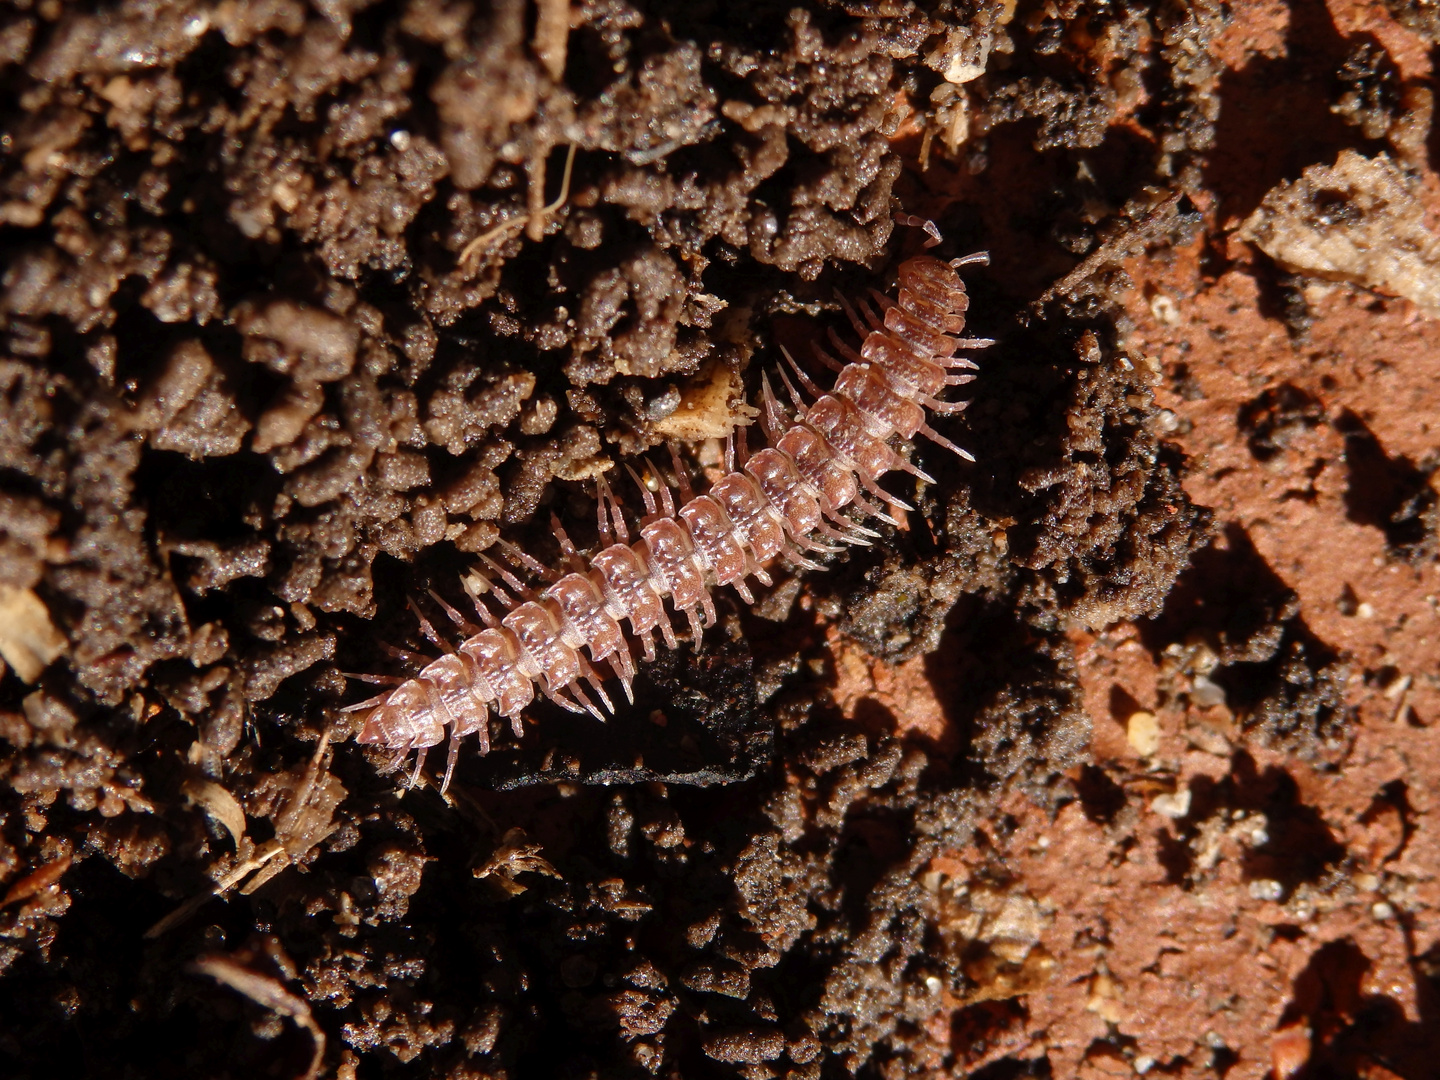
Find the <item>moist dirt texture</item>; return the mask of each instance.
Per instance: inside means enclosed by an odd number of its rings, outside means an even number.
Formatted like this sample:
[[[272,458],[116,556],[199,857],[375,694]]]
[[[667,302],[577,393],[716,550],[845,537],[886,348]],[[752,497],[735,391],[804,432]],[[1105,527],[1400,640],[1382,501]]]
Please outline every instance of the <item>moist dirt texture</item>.
[[[1125,1077],[1429,1080],[1440,1062],[1440,150],[1434,95],[1440,16],[1429,0],[715,2],[14,0],[0,16],[0,1066],[5,1077],[678,1078]],[[916,510],[815,572],[782,569],[752,609],[725,593],[703,651],[662,652],[607,724],[536,706],[520,739],[496,721],[489,756],[465,746],[450,791],[356,741],[366,676],[406,676],[433,649],[416,618],[468,603],[461,575],[509,550],[561,566],[552,516],[590,549],[598,475],[640,509],[623,466],[679,460],[698,485],[720,474],[720,438],[747,421],[784,344],[823,382],[809,344],[849,327],[837,297],[893,292],[895,267],[925,239],[896,213],[935,220],[948,258],[988,249],[990,266],[969,266],[968,332],[993,338],[964,414],[933,421],[977,460],[915,447],[934,484],[889,478]]]

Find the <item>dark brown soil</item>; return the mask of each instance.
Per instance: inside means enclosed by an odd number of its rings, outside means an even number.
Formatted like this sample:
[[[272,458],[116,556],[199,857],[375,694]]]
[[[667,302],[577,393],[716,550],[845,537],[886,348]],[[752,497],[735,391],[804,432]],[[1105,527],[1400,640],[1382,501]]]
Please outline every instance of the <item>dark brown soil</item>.
[[[1437,603],[1440,244],[1433,76],[1440,22],[1428,2],[713,4],[225,1],[83,5],[16,0],[0,22],[0,902],[0,1058],[5,1076],[631,1077],[1192,1076],[1425,1080],[1440,1048]],[[936,484],[904,487],[919,509],[875,546],[774,586],[752,611],[727,596],[705,651],[663,654],[608,725],[537,708],[519,742],[497,723],[488,758],[468,747],[446,800],[354,743],[355,672],[404,673],[394,650],[427,648],[407,604],[432,589],[459,604],[459,576],[500,537],[553,563],[552,513],[591,543],[595,476],[673,439],[701,475],[779,351],[842,322],[834,293],[882,289],[921,236],[892,224],[900,211],[934,218],[948,256],[990,250],[971,280],[970,329],[996,338],[963,417],[938,422],[977,462],[917,447]]]

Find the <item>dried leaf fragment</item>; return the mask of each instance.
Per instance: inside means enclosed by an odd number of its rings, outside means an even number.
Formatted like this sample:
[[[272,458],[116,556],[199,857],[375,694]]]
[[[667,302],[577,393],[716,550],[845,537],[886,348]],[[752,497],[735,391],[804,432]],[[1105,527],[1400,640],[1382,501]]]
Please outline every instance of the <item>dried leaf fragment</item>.
[[[199,781],[191,779],[185,782],[182,789],[187,798],[198,804],[207,815],[219,823],[229,832],[238,850],[246,831],[246,825],[244,811],[237,799],[224,787],[212,781]]]
[[[0,583],[0,653],[25,683],[33,684],[48,665],[66,650],[67,640],[52,624],[47,607],[33,591]]]
[[[513,896],[524,892],[526,887],[514,881],[517,874],[524,872],[542,873],[557,879],[563,877],[541,854],[542,848],[539,844],[528,842],[524,829],[512,828],[505,833],[500,845],[486,862],[472,871],[476,878],[492,877],[505,892]]]

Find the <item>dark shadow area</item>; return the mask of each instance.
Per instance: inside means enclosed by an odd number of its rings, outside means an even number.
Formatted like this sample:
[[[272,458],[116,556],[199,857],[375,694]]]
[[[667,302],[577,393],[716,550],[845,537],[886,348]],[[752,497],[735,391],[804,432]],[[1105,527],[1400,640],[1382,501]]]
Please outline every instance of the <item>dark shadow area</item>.
[[[1141,703],[1122,687],[1118,683],[1111,686],[1109,697],[1109,712],[1112,719],[1124,729],[1127,725],[1129,718],[1139,711],[1143,710]]]
[[[990,1064],[968,1075],[967,1080],[1050,1080],[1053,1075],[1048,1056],[1028,1059],[1005,1058]]]
[[[1400,838],[1393,850],[1377,852],[1382,862],[1397,858],[1402,854],[1416,828],[1415,813],[1408,796],[1408,786],[1405,781],[1397,779],[1386,784],[1359,819],[1360,823],[1367,826],[1376,823],[1383,817],[1392,813],[1399,818]]]
[[[1234,755],[1230,772],[1218,781],[1202,775],[1190,779],[1191,807],[1181,824],[1180,839],[1162,843],[1162,861],[1170,881],[1182,885],[1194,873],[1193,857],[1187,842],[1199,835],[1199,824],[1221,813],[1237,825],[1253,814],[1264,814],[1263,842],[1245,845],[1241,863],[1246,879],[1279,881],[1287,898],[1302,883],[1317,884],[1346,854],[1316,809],[1302,802],[1297,784],[1289,773],[1274,766],[1259,772],[1251,755],[1243,750]]]
[[[559,782],[606,785],[652,781],[702,786],[746,780],[771,759],[774,735],[769,717],[758,708],[748,649],[743,643],[715,642],[697,657],[687,651],[660,650],[654,664],[642,665],[635,686],[635,703],[616,701],[616,717],[604,723],[548,705],[536,705],[520,746],[506,745],[509,725],[496,724],[498,747],[485,757],[462,755],[461,773],[473,783],[498,790]]]
[[[1157,849],[1157,860],[1165,871],[1167,885],[1189,888],[1189,876],[1193,866],[1193,856],[1188,844],[1182,839],[1164,828],[1156,831]]]
[[[1202,637],[1216,653],[1221,664],[1208,676],[1225,690],[1226,700],[1246,728],[1304,755],[1313,755],[1342,736],[1353,718],[1343,695],[1347,669],[1337,651],[1315,636],[1301,617],[1298,597],[1264,560],[1242,528],[1232,523],[1210,546],[1197,553],[1156,618],[1140,623],[1142,640],[1156,655],[1172,642]]]
[[[1269,461],[1285,448],[1300,433],[1318,428],[1324,421],[1324,409],[1320,402],[1307,392],[1287,382],[1269,388],[1241,407],[1236,422],[1246,437],[1251,454],[1260,462]]]
[[[1348,39],[1340,36],[1322,0],[1298,0],[1290,8],[1285,54],[1277,58],[1254,56],[1243,69],[1223,75],[1219,92],[1220,108],[1215,134],[1216,148],[1209,154],[1205,170],[1206,183],[1221,194],[1218,219],[1247,216],[1276,183],[1296,179],[1307,166],[1333,162],[1339,150],[1349,146],[1369,153],[1380,146],[1330,109],[1342,90],[1338,74],[1359,41],[1374,42],[1367,34]]]
[[[1292,341],[1303,344],[1315,319],[1304,294],[1303,287],[1306,279],[1302,276],[1289,273],[1277,264],[1263,251],[1257,248],[1254,253],[1250,269],[1257,288],[1256,307],[1261,315],[1284,325]]]
[[[1335,427],[1344,437],[1348,485],[1345,496],[1347,516],[1355,523],[1379,529],[1383,532],[1392,554],[1405,559],[1419,558],[1437,547],[1437,495],[1429,482],[1434,470],[1420,467],[1408,457],[1387,455],[1376,436],[1359,416],[1346,408],[1335,421]]]
[[[1085,815],[1096,824],[1110,824],[1126,803],[1125,790],[1118,784],[1101,768],[1091,763],[1082,768],[1076,787]]]
[[[854,936],[865,932],[869,917],[867,904],[873,890],[883,877],[907,852],[913,817],[908,811],[896,811],[877,806],[856,809],[850,812],[832,856],[831,882],[842,895],[842,909]]]
[[[1307,1026],[1312,1034],[1310,1059],[1296,1075],[1299,1080],[1339,1080],[1354,1076],[1389,1075],[1408,1080],[1431,1080],[1436,1074],[1435,1063],[1440,1057],[1440,994],[1434,981],[1426,975],[1429,954],[1414,958],[1412,965],[1417,974],[1419,1020],[1410,1021],[1400,1003],[1390,996],[1363,992],[1373,962],[1353,940],[1345,939],[1321,945],[1294,983],[1291,1000],[1276,1027]]]
[[[940,650],[926,656],[926,671],[940,692],[948,729],[954,732],[954,769],[978,782],[1013,781],[1025,785],[1052,785],[1061,771],[1078,762],[1089,744],[1090,720],[1083,708],[1083,694],[1070,666],[1068,644],[1058,635],[1044,634],[1018,620],[1012,610],[1001,604],[973,606],[969,618],[947,631]]]
[[[1014,1041],[1024,1041],[1029,1012],[1022,997],[1003,1001],[983,1002],[956,1010],[950,1017],[950,1043],[955,1069],[968,1069]],[[1007,1063],[1003,1059],[968,1075],[975,1076],[985,1075],[993,1066]]]
[[[1429,163],[1432,172],[1440,172],[1440,124],[1432,122],[1429,129],[1427,142]],[[1433,70],[1440,70],[1440,44],[1431,51],[1430,57]],[[1435,21],[1436,37],[1440,39],[1440,16],[1432,12],[1430,18]]]

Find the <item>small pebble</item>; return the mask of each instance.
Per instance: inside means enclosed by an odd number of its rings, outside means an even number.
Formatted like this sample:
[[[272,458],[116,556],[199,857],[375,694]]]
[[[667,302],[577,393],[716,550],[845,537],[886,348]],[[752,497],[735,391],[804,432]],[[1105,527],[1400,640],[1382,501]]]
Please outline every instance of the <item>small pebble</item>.
[[[1253,899],[1278,902],[1284,896],[1284,887],[1279,881],[1272,879],[1257,879],[1249,882],[1249,893]]]
[[[1131,714],[1127,722],[1127,740],[1135,751],[1144,757],[1152,757],[1160,748],[1160,727],[1155,714],[1142,710]]]
[[[1172,819],[1181,819],[1189,814],[1191,803],[1191,791],[1187,788],[1183,788],[1176,792],[1158,795],[1151,802],[1151,809],[1156,813]]]
[[[1191,699],[1198,707],[1207,708],[1226,704],[1226,695],[1222,686],[1203,676],[1195,676],[1192,686]]]

